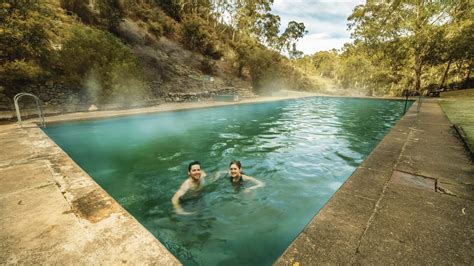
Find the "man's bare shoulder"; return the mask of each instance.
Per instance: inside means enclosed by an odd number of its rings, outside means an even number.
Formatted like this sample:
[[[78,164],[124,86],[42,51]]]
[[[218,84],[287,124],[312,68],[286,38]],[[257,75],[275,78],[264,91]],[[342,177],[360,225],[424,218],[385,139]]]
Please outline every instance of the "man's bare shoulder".
[[[191,187],[192,183],[192,182],[189,178],[187,179],[182,183],[181,188],[182,189],[186,189]]]

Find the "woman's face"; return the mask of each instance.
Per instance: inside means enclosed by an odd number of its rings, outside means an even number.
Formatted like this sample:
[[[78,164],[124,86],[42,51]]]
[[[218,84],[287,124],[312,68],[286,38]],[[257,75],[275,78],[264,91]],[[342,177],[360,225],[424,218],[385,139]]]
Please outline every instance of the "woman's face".
[[[241,169],[235,164],[231,164],[229,169],[229,173],[231,177],[235,178],[240,176],[240,171]]]

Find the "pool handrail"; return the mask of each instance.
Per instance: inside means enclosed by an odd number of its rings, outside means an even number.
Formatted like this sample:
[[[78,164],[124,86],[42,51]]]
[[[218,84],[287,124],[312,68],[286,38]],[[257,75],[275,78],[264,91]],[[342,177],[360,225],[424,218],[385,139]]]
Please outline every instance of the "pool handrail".
[[[14,96],[14,103],[18,122],[22,127],[22,122],[20,110],[18,103],[19,99],[24,96],[30,96],[34,98],[35,100],[39,118],[40,122],[40,124],[42,127],[46,127],[42,108],[41,105],[42,102],[41,101],[38,97],[30,93],[29,93],[21,92],[23,93],[19,93]]]

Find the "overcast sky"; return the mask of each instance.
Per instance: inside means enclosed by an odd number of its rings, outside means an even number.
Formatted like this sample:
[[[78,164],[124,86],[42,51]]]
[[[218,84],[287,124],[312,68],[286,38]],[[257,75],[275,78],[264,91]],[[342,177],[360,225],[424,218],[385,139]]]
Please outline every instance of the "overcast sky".
[[[347,28],[347,17],[351,14],[354,7],[360,4],[365,4],[365,0],[296,0],[292,1],[288,0],[275,0],[272,9],[272,13],[279,15],[281,18],[281,29],[285,29],[289,21],[295,21],[304,23],[308,32],[297,44],[297,49],[302,51],[306,54],[312,54],[318,51],[342,48],[343,44],[350,41],[350,34]]]

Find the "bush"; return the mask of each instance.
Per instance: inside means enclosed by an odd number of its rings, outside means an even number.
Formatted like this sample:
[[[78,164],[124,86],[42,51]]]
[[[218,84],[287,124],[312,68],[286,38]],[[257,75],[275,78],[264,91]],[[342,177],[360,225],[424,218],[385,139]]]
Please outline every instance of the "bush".
[[[52,10],[50,4],[41,4],[37,1],[8,1],[0,5],[0,84],[10,88],[16,82],[33,82],[46,77],[48,73],[47,69],[52,48],[51,44],[56,42],[55,33],[58,29],[57,24],[51,22],[57,19]]]
[[[21,82],[26,82],[33,81],[37,80],[45,74],[43,70],[37,63],[33,61],[19,60],[13,60],[15,61],[10,61],[0,65],[0,76],[4,82],[8,83]]]
[[[213,44],[208,43],[204,51],[204,54],[207,55],[216,60],[218,60],[223,57],[223,52],[219,49]]]
[[[122,43],[112,34],[88,27],[75,27],[72,31],[72,35],[64,44],[62,48],[58,53],[55,59],[55,67],[57,71],[64,75],[64,78],[70,83],[87,85],[90,84],[96,84],[99,89],[95,88],[92,97],[99,102],[107,102],[118,97],[119,93],[123,93],[124,97],[131,100],[140,98],[145,93],[143,82],[143,71],[137,60],[130,49]],[[132,94],[130,90],[134,91]]]
[[[96,24],[97,20],[94,14],[88,6],[88,5],[87,1],[79,0],[60,0],[60,4],[62,8],[70,12],[75,14],[80,18],[82,22],[89,24]]]
[[[215,62],[211,60],[207,59],[209,58],[204,58],[202,62],[201,63],[201,71],[205,74],[211,75],[214,74],[215,70]]]
[[[149,25],[148,29],[150,33],[151,32],[155,37],[159,37],[163,35],[163,30],[164,32],[162,25],[156,22],[151,21],[150,23],[149,21]]]
[[[158,9],[156,15],[157,13],[157,16],[156,21],[162,25],[164,35],[168,37],[172,37],[179,33],[179,27],[177,23],[173,19],[168,16],[160,9]]]
[[[149,29],[151,33],[158,37],[164,35],[168,37],[173,37],[179,31],[179,27],[175,20],[170,17],[159,7],[155,4],[148,3],[144,2],[139,2],[131,0],[126,0],[128,1],[123,1],[123,6],[130,18],[137,20],[141,20],[149,24]]]
[[[210,56],[215,59],[220,59],[223,54],[215,45],[218,39],[209,31],[209,28],[205,21],[201,18],[196,16],[192,16],[185,19],[183,23],[183,40],[186,46],[192,50],[197,51],[205,55]]]

